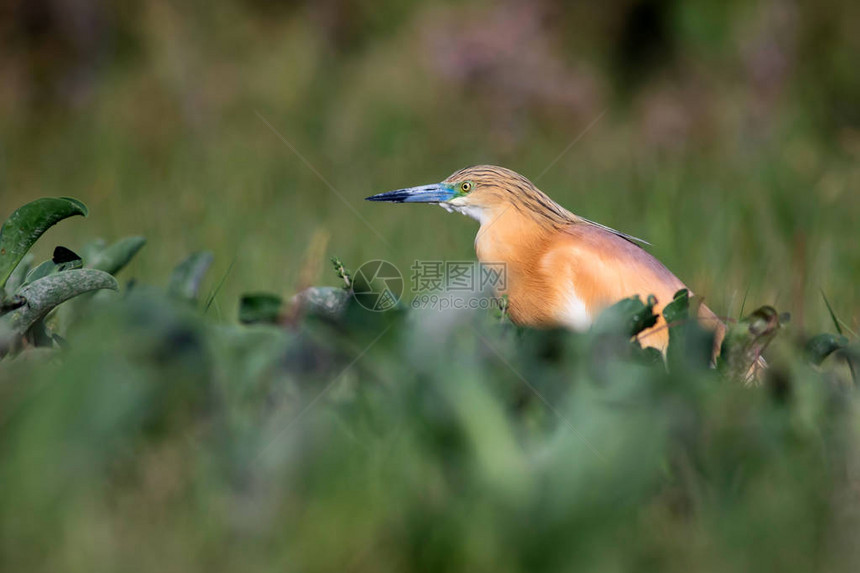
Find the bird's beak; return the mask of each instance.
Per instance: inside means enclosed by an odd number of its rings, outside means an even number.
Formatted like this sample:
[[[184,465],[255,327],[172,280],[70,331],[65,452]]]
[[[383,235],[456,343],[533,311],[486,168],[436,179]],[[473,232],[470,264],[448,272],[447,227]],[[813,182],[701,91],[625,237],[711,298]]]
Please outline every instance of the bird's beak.
[[[445,202],[453,198],[455,194],[452,187],[443,183],[439,183],[396,190],[375,195],[365,198],[369,201],[405,203],[438,203]]]

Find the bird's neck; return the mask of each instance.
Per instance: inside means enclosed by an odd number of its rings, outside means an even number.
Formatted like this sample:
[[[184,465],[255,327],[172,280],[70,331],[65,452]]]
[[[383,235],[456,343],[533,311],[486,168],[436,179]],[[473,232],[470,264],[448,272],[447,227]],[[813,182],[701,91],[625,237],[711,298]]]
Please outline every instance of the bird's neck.
[[[504,265],[504,287],[496,286],[496,296],[508,296],[508,314],[514,322],[533,325],[558,323],[555,283],[546,271],[544,263],[548,249],[553,245],[553,238],[559,230],[515,206],[504,207],[500,210],[484,218],[475,241],[476,253],[482,264]]]
[[[513,205],[504,205],[487,213],[480,219],[481,225],[475,240],[475,246],[478,259],[483,263],[505,263],[509,277],[516,277],[527,272],[537,264],[545,249],[551,236],[555,231],[554,227]]]

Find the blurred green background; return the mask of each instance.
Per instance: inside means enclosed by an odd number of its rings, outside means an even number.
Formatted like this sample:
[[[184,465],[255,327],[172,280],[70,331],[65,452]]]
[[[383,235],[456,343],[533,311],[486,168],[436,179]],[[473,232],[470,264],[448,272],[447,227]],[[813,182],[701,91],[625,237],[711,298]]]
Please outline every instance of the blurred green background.
[[[822,290],[845,325],[858,331],[860,262],[860,143],[859,4],[851,0],[730,2],[652,0],[460,2],[365,2],[0,0],[0,221],[25,202],[46,196],[76,196],[90,207],[90,217],[64,220],[36,243],[34,263],[49,258],[56,244],[79,252],[94,237],[146,236],[147,244],[120,275],[121,292],[79,296],[48,315],[40,338],[30,330],[0,363],[0,571],[511,571],[857,571],[860,560],[860,410],[856,387],[860,347],[852,331],[816,360],[802,335],[837,330],[823,302]],[[362,199],[376,192],[440,180],[458,168],[488,161],[518,170],[576,213],[651,241],[653,252],[724,316],[770,303],[793,318],[768,349],[769,368],[755,389],[710,362],[711,339],[692,322],[674,321],[667,364],[637,355],[623,316],[583,334],[517,329],[492,313],[368,312],[351,303],[336,316],[290,312],[277,324],[236,325],[238,295],[263,290],[287,297],[309,284],[339,284],[327,258],[336,254],[353,270],[366,259],[387,258],[407,273],[414,260],[472,260],[476,223],[434,207],[371,204]],[[204,288],[185,297],[162,289],[177,263],[202,248],[216,255]]]
[[[860,256],[857,225],[860,203],[860,75],[856,71],[860,40],[852,26],[860,17],[857,2],[611,0],[573,5],[561,1],[455,2],[348,1],[268,2],[257,0],[112,3],[94,0],[1,0],[0,5],[0,217],[39,195],[77,196],[91,207],[90,219],[60,226],[40,243],[42,256],[58,243],[73,247],[98,234],[109,240],[128,234],[144,234],[149,242],[128,273],[148,282],[163,282],[174,265],[191,250],[206,248],[216,253],[213,283],[235,262],[216,301],[220,315],[233,320],[238,293],[263,289],[289,295],[310,283],[335,284],[325,261],[334,253],[354,269],[367,259],[384,258],[407,270],[415,259],[472,259],[475,223],[435,208],[369,204],[362,198],[384,190],[441,180],[456,169],[475,163],[502,164],[537,180],[540,187],[572,211],[651,241],[654,253],[723,315],[736,315],[746,292],[749,305],[769,303],[792,312],[796,328],[822,329],[828,319],[819,291],[823,289],[846,321],[858,327]]]

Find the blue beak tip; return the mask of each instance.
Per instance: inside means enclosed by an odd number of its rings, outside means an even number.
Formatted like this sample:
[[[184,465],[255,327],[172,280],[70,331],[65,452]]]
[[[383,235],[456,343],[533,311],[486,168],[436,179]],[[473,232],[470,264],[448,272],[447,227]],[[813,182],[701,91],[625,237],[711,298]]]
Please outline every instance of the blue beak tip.
[[[364,200],[375,202],[395,202],[400,203],[406,201],[409,195],[406,190],[397,190],[395,191],[387,192],[374,195],[368,197]]]
[[[414,203],[437,203],[449,200],[453,195],[450,189],[446,186],[442,184],[434,184],[424,186],[401,189],[374,195],[366,198],[366,200],[375,202]]]

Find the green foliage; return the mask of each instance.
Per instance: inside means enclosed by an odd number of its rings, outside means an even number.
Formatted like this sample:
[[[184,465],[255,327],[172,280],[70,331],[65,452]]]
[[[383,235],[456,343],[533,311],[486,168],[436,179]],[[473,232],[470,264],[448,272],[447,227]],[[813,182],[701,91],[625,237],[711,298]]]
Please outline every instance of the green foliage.
[[[841,335],[821,335],[808,342],[806,355],[793,351],[794,341],[776,336],[784,319],[770,306],[756,310],[732,328],[715,369],[702,354],[713,339],[697,325],[688,293],[682,290],[663,310],[671,335],[666,362],[659,352],[643,350],[633,337],[656,324],[654,297],[624,299],[602,314],[587,334],[514,328],[487,313],[368,312],[342,287],[308,288],[286,304],[277,294],[245,295],[240,302],[240,326],[216,322],[194,303],[212,254],[193,253],[175,269],[165,290],[137,286],[123,297],[86,301],[59,351],[30,348],[0,362],[0,453],[0,568],[70,571],[66,556],[75,552],[80,568],[112,570],[141,561],[140,569],[268,571],[285,561],[302,570],[481,570],[636,569],[646,562],[654,569],[773,570],[806,572],[825,563],[849,571],[856,565],[850,543],[859,526],[844,515],[857,510],[857,502],[829,503],[855,489],[856,399],[839,370],[823,360],[834,351],[856,358],[852,341]],[[117,288],[111,276],[93,268],[63,269],[47,267],[18,289],[0,323],[49,346],[58,339],[40,319],[55,302],[91,288]],[[779,347],[759,387],[746,386],[742,365],[764,337]],[[50,262],[55,267],[79,260],[67,249]],[[826,537],[841,528],[845,542]],[[51,549],[37,551],[49,537]]]
[[[142,249],[146,242],[144,237],[135,236],[124,238],[109,246],[99,249],[90,249],[87,266],[90,268],[100,270],[113,275],[117,273],[130,262],[133,257]]]
[[[222,325],[170,293],[141,287],[105,302],[82,317],[57,361],[27,352],[1,363],[0,500],[0,568],[69,571],[68,554],[82,568],[203,571],[268,571],[286,562],[298,570],[631,570],[646,564],[656,570],[706,569],[808,571],[824,563],[851,571],[851,541],[858,525],[844,515],[855,510],[852,459],[860,438],[853,423],[855,400],[830,370],[817,372],[790,353],[777,353],[762,387],[750,387],[699,360],[666,364],[637,352],[629,337],[654,324],[653,300],[630,299],[617,304],[586,334],[509,328],[486,313],[372,313],[347,298],[339,315],[298,314],[288,327]],[[700,334],[681,325],[689,320],[689,298],[680,292],[664,317],[674,323],[671,344],[696,349]],[[272,319],[282,307],[279,297],[259,295],[243,299],[244,319]],[[832,498],[850,499],[851,510],[828,502]],[[85,269],[52,274],[49,279],[96,270]],[[827,539],[833,529],[843,530],[838,540]],[[49,538],[50,549],[36,551]]]
[[[87,216],[87,210],[85,205],[76,199],[68,198],[43,198],[29,203],[16,210],[0,228],[0,288],[4,287],[9,277],[33,245],[44,232],[58,222],[66,218],[77,215]]]
[[[243,295],[240,302],[239,311],[239,321],[244,324],[259,323],[278,324],[283,304],[282,298],[277,295],[266,293],[256,293]]]
[[[0,213],[45,194],[78,196],[99,213],[84,225],[58,225],[12,268],[0,293],[0,314],[14,314],[28,302],[17,292],[55,244],[71,245],[87,269],[108,244],[90,236],[146,235],[150,243],[129,269],[143,281],[168,285],[169,294],[136,281],[121,294],[90,292],[61,304],[22,336],[0,331],[0,347],[21,349],[0,361],[0,571],[625,571],[857,571],[858,404],[849,369],[857,367],[860,265],[858,167],[857,2],[734,2],[485,3],[276,3],[230,0],[217,3],[92,3],[69,27],[66,2],[39,2],[37,12],[13,9],[1,25],[4,65],[0,66]],[[696,300],[679,302],[668,359],[630,343],[627,338],[655,318],[646,301],[623,301],[587,334],[522,329],[479,313],[367,312],[350,300],[347,271],[333,287],[312,287],[284,304],[284,325],[232,323],[244,292],[268,289],[286,297],[313,272],[309,237],[328,233],[332,249],[354,263],[383,257],[405,270],[417,259],[472,260],[475,225],[434,208],[401,211],[363,208],[361,196],[438,179],[480,161],[512,166],[576,213],[650,240],[651,250],[722,315],[736,316],[715,369],[706,363],[708,335],[689,317]],[[737,312],[777,300],[799,317],[795,326],[774,328],[773,313]],[[745,364],[765,346],[770,366],[756,388],[743,385]],[[50,261],[38,273],[48,279],[69,273]],[[175,263],[203,245],[218,256],[195,255],[174,270]],[[843,317],[820,302],[823,287]]]
[[[837,335],[829,333],[821,333],[811,338],[807,343],[805,349],[806,354],[810,362],[818,367],[831,354],[848,346],[849,342],[847,338],[841,334]]]
[[[685,288],[675,293],[672,301],[664,307],[663,313],[669,332],[669,346],[666,353],[667,361],[670,366],[679,369],[698,369],[711,365],[714,347],[714,336],[712,331],[703,328],[695,318],[697,311],[691,304],[689,293]]]
[[[630,338],[655,325],[659,318],[653,313],[656,302],[656,297],[649,296],[647,302],[643,302],[638,295],[620,301],[602,313],[592,329],[596,332],[620,332],[625,338]]]
[[[52,274],[68,270],[81,268],[83,264],[81,258],[77,255],[63,247],[57,247],[55,250],[55,255],[51,260],[45,261],[26,273],[25,278],[21,281],[15,281],[15,290],[28,285],[40,279],[48,276]],[[62,250],[67,251],[70,255],[62,258],[58,258],[57,253]]]
[[[76,215],[87,215],[87,207],[78,200],[69,198],[44,198],[29,203],[16,210],[3,225],[0,231],[0,358],[12,350],[19,350],[24,343],[39,346],[52,346],[55,340],[43,320],[61,304],[75,297],[98,290],[118,290],[118,285],[112,274],[120,270],[146,242],[140,237],[125,239],[99,252],[90,263],[91,268],[83,269],[84,261],[71,250],[61,246],[55,248],[53,258],[31,269],[32,257],[26,254],[47,229],[63,219]]]
[[[56,306],[74,297],[87,292],[103,289],[118,290],[117,282],[112,276],[106,273],[90,269],[77,269],[48,275],[33,281],[20,288],[16,294],[26,302],[22,306],[3,316],[2,320],[19,336],[23,336],[36,321],[41,319]]]

